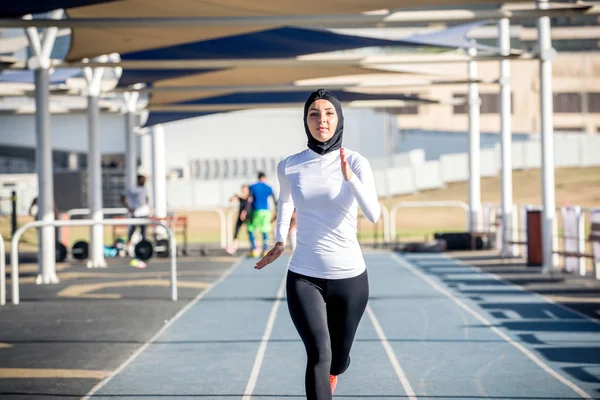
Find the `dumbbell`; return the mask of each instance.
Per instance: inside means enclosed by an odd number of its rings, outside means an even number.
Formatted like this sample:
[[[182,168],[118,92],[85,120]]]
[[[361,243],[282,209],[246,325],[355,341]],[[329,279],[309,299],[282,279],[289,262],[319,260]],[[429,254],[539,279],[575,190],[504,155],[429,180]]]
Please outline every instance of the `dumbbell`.
[[[85,260],[88,258],[89,254],[89,246],[87,242],[85,241],[77,241],[73,246],[71,250],[71,253],[72,257],[78,260]]]
[[[136,257],[139,259],[144,261],[150,259],[154,251],[153,248],[152,244],[147,240],[143,239],[137,243],[134,247],[134,252]]]
[[[153,245],[147,240],[143,239],[134,246],[134,253],[137,258],[144,261],[150,259],[154,252]],[[86,260],[89,256],[89,244],[85,241],[78,241],[73,246],[71,250],[72,257],[78,260]],[[157,255],[161,257],[168,257],[169,252],[167,240],[159,240],[157,243]]]
[[[67,256],[67,249],[65,245],[58,241],[56,241],[55,244],[55,261],[58,262],[64,262]]]
[[[157,257],[165,258],[169,257],[170,251],[169,245],[169,241],[166,239],[160,239],[156,241],[155,245],[155,249]]]
[[[77,241],[73,246],[71,250],[71,253],[74,259],[81,260],[81,261],[85,260],[89,258],[89,246],[88,242],[84,241]],[[117,255],[120,249],[118,247],[114,255]],[[107,255],[106,250],[105,248],[105,256]]]
[[[170,253],[169,242],[167,239],[161,239],[157,240],[154,247],[149,241],[144,239],[137,243],[134,248],[134,252],[137,258],[145,261],[150,258],[155,251],[157,257],[165,258],[169,257]]]

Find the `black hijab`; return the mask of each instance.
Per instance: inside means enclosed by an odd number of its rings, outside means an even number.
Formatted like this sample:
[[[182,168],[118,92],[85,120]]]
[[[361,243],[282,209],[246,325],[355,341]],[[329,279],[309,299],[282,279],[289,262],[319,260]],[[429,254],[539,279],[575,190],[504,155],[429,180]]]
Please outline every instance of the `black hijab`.
[[[324,89],[319,89],[311,94],[307,100],[304,107],[304,125],[306,134],[308,138],[308,148],[321,155],[323,155],[333,151],[338,150],[342,147],[343,125],[344,119],[341,104],[337,98],[330,92]],[[321,99],[331,102],[335,109],[338,117],[338,123],[334,134],[330,139],[325,142],[321,142],[317,140],[311,135],[310,130],[307,124],[307,116],[309,108],[315,101]]]

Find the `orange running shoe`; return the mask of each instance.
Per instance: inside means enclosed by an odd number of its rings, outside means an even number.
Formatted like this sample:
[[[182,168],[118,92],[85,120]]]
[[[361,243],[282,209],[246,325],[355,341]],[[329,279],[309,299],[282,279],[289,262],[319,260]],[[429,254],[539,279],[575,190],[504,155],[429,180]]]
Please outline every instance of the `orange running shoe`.
[[[330,379],[331,393],[333,394],[336,388],[338,381],[338,376],[336,375],[330,375]]]

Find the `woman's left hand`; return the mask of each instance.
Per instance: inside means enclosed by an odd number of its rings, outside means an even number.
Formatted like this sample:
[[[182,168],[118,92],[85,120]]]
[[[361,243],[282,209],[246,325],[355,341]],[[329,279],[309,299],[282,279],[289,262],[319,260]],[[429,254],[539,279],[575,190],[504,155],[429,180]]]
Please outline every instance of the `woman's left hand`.
[[[341,166],[342,172],[343,175],[345,180],[348,181],[353,177],[353,173],[347,161],[347,159],[345,153],[344,148],[341,148],[340,151]]]
[[[260,260],[257,263],[254,268],[259,270],[263,268],[267,265],[273,262],[281,256],[285,248],[283,242],[277,242],[273,248]]]

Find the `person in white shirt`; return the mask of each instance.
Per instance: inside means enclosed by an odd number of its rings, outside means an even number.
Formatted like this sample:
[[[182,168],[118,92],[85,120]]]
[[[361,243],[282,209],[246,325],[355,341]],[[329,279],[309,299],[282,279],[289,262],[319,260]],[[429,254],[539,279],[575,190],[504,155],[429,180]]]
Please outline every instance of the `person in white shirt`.
[[[350,363],[350,351],[357,328],[367,304],[369,289],[366,266],[357,237],[357,212],[358,206],[369,221],[376,223],[380,215],[380,209],[371,168],[367,160],[357,152],[342,148],[343,126],[344,119],[340,102],[331,92],[321,89],[310,95],[304,107],[304,125],[308,140],[308,149],[288,157],[278,164],[278,175],[280,186],[280,198],[277,211],[276,244],[256,265],[255,269],[261,269],[275,260],[283,253],[292,215],[295,207],[297,218],[297,243],[291,259],[286,283],[288,307],[292,320],[306,348],[307,358],[305,385],[307,400],[330,400],[337,384],[338,376],[347,370]]]
[[[146,177],[143,175],[137,175],[137,185],[126,190],[121,199],[123,204],[128,210],[128,217],[133,218],[145,218],[149,216],[149,201],[147,191],[145,185]],[[128,245],[131,245],[131,239],[138,226],[130,225],[128,229]],[[142,238],[145,239],[147,225],[139,225]]]

